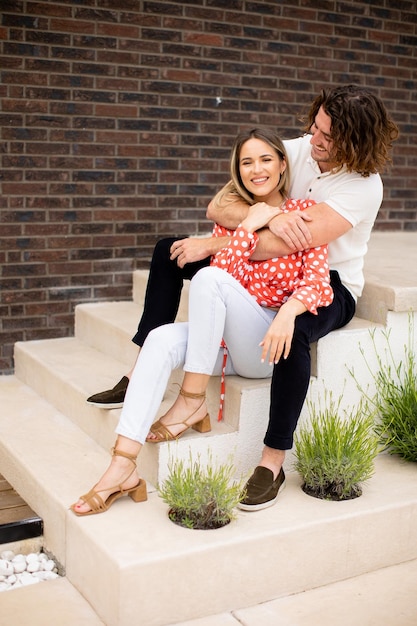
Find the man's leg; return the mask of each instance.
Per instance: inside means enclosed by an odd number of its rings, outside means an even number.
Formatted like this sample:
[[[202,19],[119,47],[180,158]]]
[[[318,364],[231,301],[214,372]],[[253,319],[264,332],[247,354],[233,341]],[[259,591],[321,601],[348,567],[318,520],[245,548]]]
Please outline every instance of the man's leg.
[[[174,322],[178,311],[184,279],[191,280],[198,270],[210,264],[210,257],[194,263],[187,264],[182,268],[178,266],[176,260],[170,261],[170,249],[172,245],[178,238],[164,238],[157,243],[154,250],[150,268],[144,303],[144,307],[137,331],[132,340],[137,346],[142,346],[149,332],[155,328],[165,324]]]
[[[282,467],[285,456],[285,451],[292,448],[294,432],[306,397],[310,380],[311,367],[310,344],[332,331],[345,325],[352,319],[355,311],[355,301],[349,292],[341,283],[337,272],[331,272],[331,282],[334,292],[334,300],[330,306],[320,308],[317,316],[307,312],[297,317],[290,353],[287,359],[281,359],[274,368],[271,384],[271,401],[268,427],[264,440],[265,445],[260,463],[253,476],[248,482],[248,490],[242,506],[245,510],[257,510],[274,503],[285,478]]]
[[[132,341],[141,347],[150,331],[164,324],[171,323],[175,320],[178,310],[184,279],[191,279],[200,268],[207,266],[211,262],[209,257],[198,262],[187,264],[181,269],[176,262],[170,260],[170,249],[172,245],[178,238],[166,238],[157,242],[153,254],[149,274],[142,315],[138,326],[138,330]],[[126,375],[111,389],[93,395],[88,398],[87,402],[101,408],[120,408],[123,404],[131,373],[133,369],[134,363],[130,372]]]

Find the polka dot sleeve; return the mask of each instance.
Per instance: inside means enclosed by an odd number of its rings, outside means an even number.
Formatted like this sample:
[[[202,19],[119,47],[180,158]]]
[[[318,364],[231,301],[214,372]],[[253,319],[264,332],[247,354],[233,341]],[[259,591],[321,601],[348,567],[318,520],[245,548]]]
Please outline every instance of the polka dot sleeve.
[[[260,238],[256,233],[250,233],[240,226],[233,232],[216,225],[213,231],[213,236],[230,236],[230,241],[228,245],[211,258],[211,264],[221,268],[233,275],[248,292],[253,295],[261,306],[278,308],[290,298],[295,298],[301,301],[309,312],[316,314],[319,306],[327,306],[333,301],[333,293],[330,283],[330,277],[327,256],[327,246],[322,246],[284,256],[262,261],[252,261],[250,258]],[[315,204],[313,200],[287,200],[284,211],[303,210]]]

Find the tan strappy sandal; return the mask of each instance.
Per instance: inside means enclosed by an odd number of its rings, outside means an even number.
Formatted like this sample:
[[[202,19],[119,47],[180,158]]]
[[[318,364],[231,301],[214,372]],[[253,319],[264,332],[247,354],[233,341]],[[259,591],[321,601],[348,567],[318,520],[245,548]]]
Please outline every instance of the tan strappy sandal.
[[[135,502],[142,502],[147,500],[147,492],[146,483],[142,478],[137,485],[128,489],[123,489],[122,484],[127,481],[136,469],[136,456],[124,452],[113,447],[112,452],[112,456],[121,456],[130,460],[134,466],[129,475],[118,485],[109,489],[117,489],[104,501],[99,494],[102,491],[108,491],[108,489],[96,491],[94,487],[87,494],[80,497],[91,509],[85,512],[80,512],[75,509],[75,503],[69,508],[78,516],[82,516],[101,513],[107,511],[112,504],[119,498],[126,495],[130,496]]]
[[[180,438],[190,427],[200,433],[205,433],[211,431],[210,417],[208,413],[199,421],[193,425],[188,425],[188,421],[194,416],[204,403],[206,395],[205,393],[195,394],[186,392],[181,386],[179,393],[181,396],[195,399],[202,398],[201,404],[187,418],[180,422],[168,425],[171,426],[184,425],[187,427],[175,436],[161,421],[162,418],[158,420],[151,426],[150,430],[155,436],[155,438],[147,438],[146,441],[150,443],[157,443],[176,440]]]

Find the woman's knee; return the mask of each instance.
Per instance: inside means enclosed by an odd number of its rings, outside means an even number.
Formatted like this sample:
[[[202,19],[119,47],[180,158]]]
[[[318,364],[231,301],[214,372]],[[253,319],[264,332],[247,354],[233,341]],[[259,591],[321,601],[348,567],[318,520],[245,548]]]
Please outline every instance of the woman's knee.
[[[219,268],[212,266],[207,266],[199,269],[192,279],[190,285],[190,289],[196,292],[200,290],[205,293],[213,286],[219,285],[219,280],[225,277],[225,271]]]

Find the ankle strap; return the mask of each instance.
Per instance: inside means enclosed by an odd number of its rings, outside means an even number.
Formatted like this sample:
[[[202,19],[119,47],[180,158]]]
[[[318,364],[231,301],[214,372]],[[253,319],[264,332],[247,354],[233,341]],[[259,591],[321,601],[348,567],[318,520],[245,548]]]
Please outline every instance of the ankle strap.
[[[194,399],[203,398],[205,398],[205,392],[204,392],[197,394],[187,392],[181,387],[179,392],[181,396]]]
[[[114,447],[113,447],[111,451],[113,456],[120,456],[126,458],[136,464],[136,461],[137,455],[132,455],[125,452],[121,450],[119,450]]]

